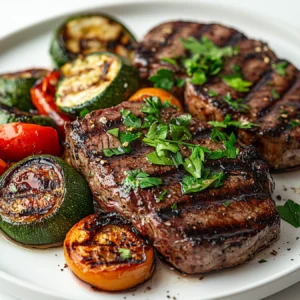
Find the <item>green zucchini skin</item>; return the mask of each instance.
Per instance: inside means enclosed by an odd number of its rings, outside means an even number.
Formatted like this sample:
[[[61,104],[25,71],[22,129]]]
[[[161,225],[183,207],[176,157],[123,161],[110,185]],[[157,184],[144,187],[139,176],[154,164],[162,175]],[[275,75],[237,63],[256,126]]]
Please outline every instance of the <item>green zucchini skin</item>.
[[[96,52],[100,52],[106,51],[118,54],[127,58],[131,60],[133,57],[133,52],[135,48],[137,40],[131,32],[120,22],[116,19],[108,15],[104,14],[82,14],[72,16],[67,19],[55,30],[50,47],[50,51],[49,51],[53,61],[57,67],[60,67],[69,61],[75,59],[79,55],[85,55],[90,54]],[[116,25],[121,26],[120,36],[118,36],[117,40],[110,40],[109,42],[100,39],[103,38],[100,34],[93,37],[92,40],[97,42],[97,40],[101,41],[101,47],[93,51],[85,49],[80,50],[75,52],[67,48],[67,43],[70,38],[67,33],[67,27],[70,22],[80,20],[86,20],[97,17],[102,18],[108,22],[111,26]],[[84,44],[91,39],[90,32],[88,37],[83,36],[80,41],[80,45]],[[123,51],[119,51],[117,45],[121,45],[124,46]],[[125,43],[121,41],[123,36],[126,36],[127,40]],[[101,29],[101,26],[98,27]]]
[[[53,127],[55,130],[56,128],[54,121],[50,118],[45,116],[31,114],[26,112],[23,112],[15,108],[10,107],[0,103],[0,124],[5,124],[15,122],[27,123],[32,124],[37,124],[43,126],[48,126]]]
[[[32,156],[27,158],[13,166],[4,173],[0,180],[0,184],[1,194],[0,201],[4,201],[5,197],[11,197],[9,194],[3,195],[3,188],[8,184],[7,180],[9,180],[22,168],[30,168],[35,164],[38,168],[42,165],[53,165],[57,166],[61,169],[62,179],[64,187],[64,191],[62,200],[57,208],[47,215],[37,216],[35,220],[28,221],[16,220],[4,213],[0,202],[0,227],[7,236],[18,243],[31,246],[57,245],[62,243],[66,234],[73,225],[86,216],[94,212],[92,196],[87,183],[83,177],[74,169],[65,162],[59,158],[47,155],[40,155],[38,156]],[[22,186],[15,192],[16,193],[22,193]],[[30,215],[34,216],[35,212]]]
[[[136,68],[128,61],[112,53],[106,52],[100,52],[98,53],[94,53],[84,57],[80,57],[69,63],[62,66],[61,71],[62,76],[59,82],[56,95],[56,104],[61,111],[71,115],[84,116],[85,114],[94,110],[106,108],[114,106],[128,99],[139,87],[139,77]],[[69,76],[65,76],[63,70],[67,65],[71,68],[78,62],[84,62],[90,57],[95,57],[101,59],[101,56],[111,57],[119,61],[120,65],[119,71],[107,87],[100,93],[90,98],[86,99],[83,103],[72,106],[65,106],[60,103],[61,94],[62,87],[65,87],[65,80],[67,80]],[[86,70],[94,66],[93,65],[87,66]],[[80,85],[83,81],[79,81]]]
[[[17,108],[23,111],[28,111],[35,108],[34,107],[31,100],[30,90],[33,85],[41,78],[45,76],[48,71],[43,69],[30,69],[14,73],[2,74],[0,76],[0,103],[4,104],[8,106]]]

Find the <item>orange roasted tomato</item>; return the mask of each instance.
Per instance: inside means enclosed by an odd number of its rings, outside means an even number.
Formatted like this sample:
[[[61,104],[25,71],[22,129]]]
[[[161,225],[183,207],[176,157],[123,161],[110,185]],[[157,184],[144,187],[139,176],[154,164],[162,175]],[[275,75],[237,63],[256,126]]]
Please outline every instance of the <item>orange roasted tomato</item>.
[[[66,261],[68,265],[75,275],[85,282],[97,288],[108,291],[119,291],[131,288],[147,280],[152,274],[154,267],[154,253],[152,247],[136,234],[132,226],[127,221],[113,213],[99,215],[94,214],[85,218],[73,226],[66,236],[64,243],[64,253]]]
[[[162,102],[169,101],[172,105],[177,106],[179,111],[182,112],[184,111],[182,106],[179,100],[169,93],[162,89],[156,88],[144,88],[137,91],[137,92],[130,97],[129,101],[139,101],[150,96],[155,96],[160,98]]]

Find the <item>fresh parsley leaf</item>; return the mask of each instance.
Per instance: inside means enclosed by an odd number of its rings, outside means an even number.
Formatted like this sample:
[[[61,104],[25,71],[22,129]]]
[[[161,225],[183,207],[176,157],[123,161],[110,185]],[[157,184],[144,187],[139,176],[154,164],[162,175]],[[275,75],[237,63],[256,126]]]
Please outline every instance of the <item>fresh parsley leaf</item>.
[[[222,185],[222,181],[224,176],[224,173],[220,172],[222,173],[217,173],[212,175],[208,178],[204,179],[200,178],[196,178],[191,176],[184,176],[182,182],[181,181],[182,190],[183,194],[187,194],[192,193],[199,192],[212,186],[213,187],[219,187]]]
[[[294,119],[289,122],[289,123],[292,128],[295,128],[299,126],[300,122],[299,120],[295,119]]]
[[[174,165],[178,168],[179,166],[183,164],[183,159],[181,154],[179,151],[175,153],[170,155],[173,161]]]
[[[132,132],[126,131],[124,132],[120,132],[120,140],[121,144],[128,143],[133,142],[131,141],[137,140],[140,136],[141,138],[142,133],[140,132]]]
[[[223,142],[228,140],[229,138],[229,137],[226,132],[223,132],[217,129],[218,128],[213,128],[213,130],[210,136],[210,137],[215,143],[219,142]]]
[[[208,93],[209,96],[213,97],[217,97],[218,95],[218,93],[212,90],[209,90]]]
[[[136,116],[129,110],[124,110],[124,108],[121,112],[122,118],[123,120],[123,124],[129,127],[134,128],[141,128],[142,124],[142,120]]]
[[[262,259],[257,262],[261,264],[262,263],[266,263],[268,261],[264,259]]]
[[[177,64],[177,63],[176,59],[167,57],[162,58],[160,60],[164,62],[166,62],[172,65],[176,66]]]
[[[300,227],[300,205],[294,202],[294,201],[290,199],[282,206],[277,206],[277,209],[280,215],[280,217],[288,223],[292,225],[293,227],[298,228]]]
[[[198,40],[193,37],[189,37],[186,39],[182,39],[181,41],[185,49],[190,50],[191,53],[207,56],[215,58],[228,57],[230,57],[234,55],[234,49],[230,46],[225,47],[221,48],[222,47],[217,47],[211,40],[206,37],[202,37],[201,41]]]
[[[235,148],[236,140],[236,138],[234,134],[232,132],[231,134],[228,141],[224,141],[223,143],[225,148],[227,149],[223,151],[224,158],[225,157],[235,159],[237,156],[239,149],[237,148]]]
[[[111,148],[103,149],[103,153],[106,157],[110,157],[116,155],[121,155],[126,153],[130,153],[131,151],[131,146],[129,145],[127,146],[120,146],[117,148]]]
[[[178,208],[177,203],[173,203],[171,206],[172,211],[173,210],[177,210]]]
[[[230,206],[230,202],[229,201],[225,201],[223,204],[224,206],[229,207]]]
[[[119,128],[114,128],[107,131],[107,132],[112,135],[118,138],[119,136]]]
[[[188,128],[184,126],[178,126],[173,124],[169,124],[169,128],[171,139],[175,141],[191,140],[192,136],[192,135]]]
[[[252,127],[256,127],[260,125],[253,123],[246,121],[246,120],[242,122],[238,121],[232,121],[231,119],[231,115],[229,114],[227,114],[223,121],[219,122],[220,121],[210,121],[207,123],[213,126],[213,127],[222,128],[226,128],[231,126],[234,127],[244,129],[251,129]]]
[[[176,86],[179,87],[183,87],[184,86],[186,82],[185,79],[181,78],[177,78],[176,81]]]
[[[240,99],[233,99],[230,94],[231,93],[227,93],[223,98],[224,101],[228,103],[231,107],[240,112],[246,112],[244,111],[249,110],[249,107],[247,105],[243,104],[243,99],[239,98]]]
[[[122,260],[126,260],[131,258],[132,257],[131,252],[131,250],[130,249],[122,248],[118,248],[118,251]]]
[[[170,107],[170,103],[171,102],[167,101],[162,102],[160,98],[155,96],[149,96],[151,97],[144,98],[145,105],[141,108],[141,112],[142,112],[147,115],[153,115],[155,118],[160,119],[160,111],[162,108],[166,108]]]
[[[156,121],[150,127],[145,137],[149,139],[166,139],[168,132],[168,126],[164,124],[158,123],[160,122]]]
[[[172,70],[161,68],[155,73],[157,74],[150,77],[149,76],[149,80],[154,83],[154,87],[160,88],[166,90],[166,91],[170,91],[173,87],[175,82],[175,78],[174,73]]]
[[[273,98],[273,99],[277,100],[281,97],[280,96],[274,88],[271,89],[271,94]]]
[[[272,68],[280,75],[283,76],[287,75],[286,74],[285,70],[288,65],[288,62],[278,62],[280,63],[276,63],[272,64]]]
[[[156,201],[157,203],[163,201],[165,198],[168,192],[168,190],[165,190],[161,192],[158,196],[157,198],[156,196]]]
[[[194,73],[193,72],[192,78],[191,76],[190,82],[196,85],[203,85],[207,80],[207,78],[204,72],[198,71]]]
[[[202,148],[196,146],[193,150],[191,156],[188,158],[186,158],[183,164],[184,169],[188,172],[194,177],[197,178],[201,178],[204,166],[203,167],[203,162],[205,158],[205,154]]]
[[[171,123],[177,125],[186,126],[186,127],[190,125],[190,120],[191,122],[192,116],[190,114],[186,113],[184,114],[183,114],[178,117],[173,118],[171,121]]]
[[[81,110],[79,116],[82,117],[83,117],[90,112],[87,108],[85,108]]]
[[[157,151],[155,151],[146,155],[147,160],[151,163],[157,165],[163,165],[170,166],[174,166],[174,162],[173,161],[170,157],[166,156],[158,156],[156,152]]]
[[[251,82],[243,80],[240,74],[234,73],[236,74],[228,75],[223,75],[222,77],[226,84],[235,90],[239,92],[247,92],[249,91],[249,87],[253,84]]]
[[[161,178],[151,177],[147,173],[139,171],[141,170],[139,169],[135,169],[137,170],[133,170],[125,171],[125,175],[127,175],[123,182],[123,186],[127,192],[129,192],[133,189],[139,188],[143,189],[151,187],[154,187],[162,184],[162,182]]]

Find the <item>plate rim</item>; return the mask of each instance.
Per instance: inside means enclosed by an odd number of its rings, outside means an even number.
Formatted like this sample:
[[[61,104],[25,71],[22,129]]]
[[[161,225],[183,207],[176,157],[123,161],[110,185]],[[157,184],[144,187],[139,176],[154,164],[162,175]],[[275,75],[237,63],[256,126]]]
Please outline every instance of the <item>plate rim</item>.
[[[293,37],[289,39],[292,44],[294,40],[300,42],[297,26],[292,25],[283,21],[277,22],[275,17],[271,17],[265,18],[263,14],[259,12],[255,12],[255,15],[251,15],[244,9],[240,7],[234,7],[231,5],[220,3],[209,2],[196,0],[151,0],[151,4],[155,5],[160,4],[170,4],[175,5],[184,3],[187,4],[196,4],[202,6],[218,7],[222,10],[229,7],[235,13],[240,13],[246,16],[248,19],[257,20],[265,25],[274,27],[280,31],[290,34]],[[74,9],[70,8],[65,12],[57,14],[39,21],[33,22],[14,31],[6,33],[0,37],[0,44],[18,35],[31,30],[46,23],[55,21],[72,14],[92,11],[102,9],[108,9],[116,7],[150,4],[142,0],[110,0],[109,2],[87,5],[86,8]],[[276,274],[260,281],[239,287],[233,290],[233,292],[225,292],[216,297],[206,299],[223,299],[229,297],[233,297],[243,293],[249,292],[257,288],[261,288],[288,276],[292,277],[296,271],[300,271],[300,264],[299,264]],[[40,285],[32,283],[16,277],[0,269],[0,281],[5,281],[33,292],[36,292],[42,295],[53,297],[56,299],[72,300],[68,294],[58,294],[58,292],[52,289],[45,290]],[[299,279],[288,282],[284,288],[279,287],[277,292],[294,284],[300,280]],[[264,296],[272,295],[274,292],[271,292]],[[0,231],[0,235],[4,236],[4,234]]]

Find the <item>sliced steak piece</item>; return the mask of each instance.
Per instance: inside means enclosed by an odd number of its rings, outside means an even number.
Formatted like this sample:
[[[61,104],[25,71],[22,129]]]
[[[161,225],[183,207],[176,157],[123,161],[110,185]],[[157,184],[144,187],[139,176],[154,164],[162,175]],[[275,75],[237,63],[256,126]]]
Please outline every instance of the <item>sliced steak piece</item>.
[[[165,260],[181,271],[187,274],[204,273],[240,265],[251,259],[255,253],[266,247],[279,237],[280,221],[274,202],[271,197],[273,183],[267,166],[252,146],[239,145],[240,151],[237,159],[228,159],[208,160],[204,165],[212,171],[223,171],[226,175],[223,186],[219,188],[212,188],[191,194],[183,194],[180,183],[185,171],[176,167],[153,165],[147,161],[146,154],[153,152],[153,147],[144,145],[140,139],[133,142],[131,153],[107,158],[103,156],[103,149],[119,147],[120,141],[106,131],[113,128],[123,128],[120,111],[124,109],[129,110],[138,117],[144,118],[141,108],[142,102],[124,102],[116,107],[92,112],[82,119],[74,121],[66,126],[67,151],[73,166],[85,176],[96,200],[105,211],[116,212],[129,219],[140,233],[149,240]],[[163,183],[160,187],[143,189],[138,188],[127,193],[122,186],[125,171],[139,169],[152,176],[161,178]],[[209,125],[203,124],[193,118],[189,126],[193,136],[193,143],[208,147],[210,150],[223,149],[223,144],[215,144],[210,138],[211,129]],[[177,113],[172,107],[160,111],[164,122],[169,122]],[[163,201],[157,202],[157,197],[165,190],[169,191]],[[182,156],[190,156],[189,149],[182,149]]]
[[[216,24],[203,24],[177,21],[165,23],[153,28],[144,38],[137,49],[135,60],[136,65],[139,69],[142,77],[147,77],[157,72],[161,68],[171,68],[178,76],[185,77],[184,70],[161,61],[161,58],[166,57],[182,56],[186,53],[179,39],[191,36],[199,39],[203,36],[209,37],[217,46],[238,46],[239,54],[226,59],[221,75],[232,74],[232,68],[236,65],[240,67],[244,80],[250,81],[252,85],[249,92],[245,93],[237,92],[226,84],[220,76],[211,77],[207,83],[201,86],[188,83],[180,90],[172,90],[180,97],[184,90],[184,100],[187,110],[196,118],[203,121],[215,120],[222,121],[227,114],[231,114],[233,119],[241,121],[246,120],[259,124],[260,129],[249,131],[240,130],[238,136],[242,142],[247,144],[252,143],[266,160],[271,168],[278,171],[300,166],[300,126],[291,126],[292,122],[299,122],[300,116],[300,101],[299,88],[300,72],[290,63],[285,70],[285,76],[280,75],[272,68],[272,64],[281,62],[265,43],[255,40],[249,39],[237,30]],[[233,99],[242,98],[244,104],[249,105],[248,113],[240,113],[222,99],[228,92]],[[218,96],[209,96],[210,91],[217,92]]]

